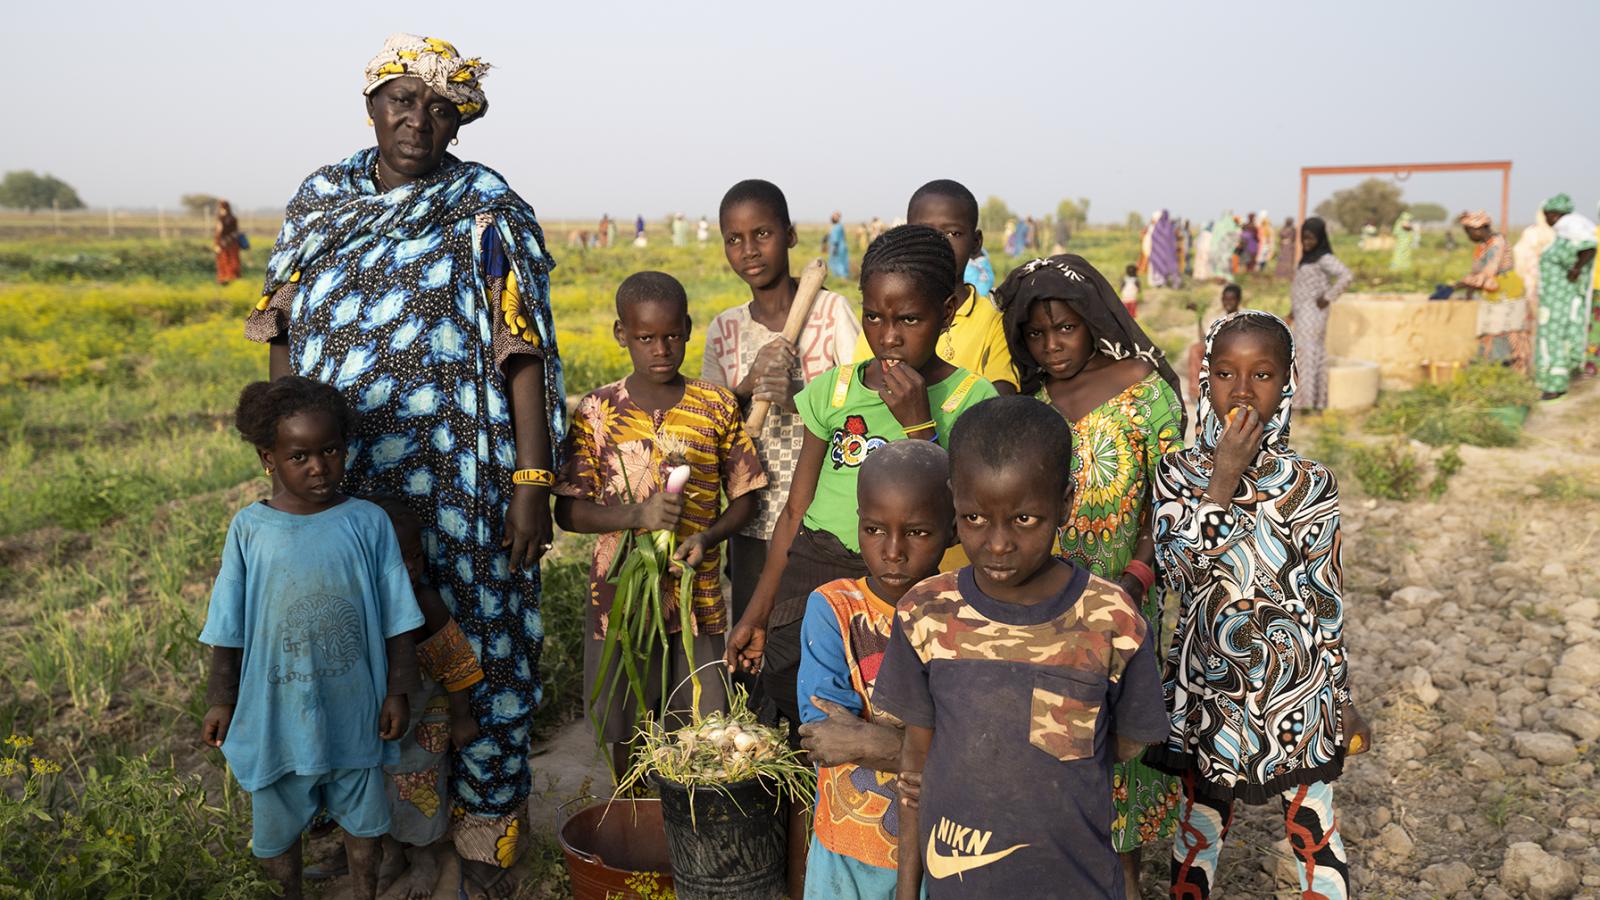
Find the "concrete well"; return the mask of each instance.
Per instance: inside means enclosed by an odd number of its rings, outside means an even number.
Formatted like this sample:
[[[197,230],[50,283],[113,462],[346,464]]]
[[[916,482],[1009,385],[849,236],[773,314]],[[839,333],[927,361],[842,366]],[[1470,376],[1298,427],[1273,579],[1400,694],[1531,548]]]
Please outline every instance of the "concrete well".
[[[1383,389],[1407,389],[1415,386],[1423,377],[1423,361],[1438,363],[1458,362],[1464,365],[1474,357],[1478,349],[1479,301],[1428,301],[1425,294],[1345,294],[1331,306],[1325,349],[1330,357],[1374,362],[1380,371]]]

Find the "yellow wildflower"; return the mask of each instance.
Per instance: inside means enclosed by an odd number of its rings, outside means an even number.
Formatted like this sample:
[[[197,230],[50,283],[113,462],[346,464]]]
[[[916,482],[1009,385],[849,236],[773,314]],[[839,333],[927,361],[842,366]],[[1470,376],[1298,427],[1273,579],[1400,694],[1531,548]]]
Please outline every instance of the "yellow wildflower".
[[[0,757],[0,777],[10,777],[24,770],[24,766],[17,759],[9,757]]]
[[[31,756],[30,761],[33,774],[38,775],[54,774],[62,771],[61,765],[45,758]]]
[[[34,739],[30,736],[24,736],[13,734],[4,741],[7,745],[17,749],[27,749],[34,745]]]

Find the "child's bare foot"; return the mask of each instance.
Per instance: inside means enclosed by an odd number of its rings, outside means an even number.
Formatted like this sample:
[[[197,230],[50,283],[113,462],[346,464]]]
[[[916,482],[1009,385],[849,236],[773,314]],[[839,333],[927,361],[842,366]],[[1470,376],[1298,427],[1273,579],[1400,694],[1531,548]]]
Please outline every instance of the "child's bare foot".
[[[405,874],[407,867],[407,846],[387,834],[382,837],[382,857],[378,867],[376,892],[380,895],[384,894],[389,888]]]
[[[516,894],[519,885],[517,880],[508,869],[501,868],[493,864],[470,860],[460,859],[462,895],[472,900],[507,900]]]
[[[404,900],[428,900],[434,895],[435,887],[439,874],[439,868],[431,846],[407,847],[406,852],[410,862],[409,870],[399,882],[398,896]]]

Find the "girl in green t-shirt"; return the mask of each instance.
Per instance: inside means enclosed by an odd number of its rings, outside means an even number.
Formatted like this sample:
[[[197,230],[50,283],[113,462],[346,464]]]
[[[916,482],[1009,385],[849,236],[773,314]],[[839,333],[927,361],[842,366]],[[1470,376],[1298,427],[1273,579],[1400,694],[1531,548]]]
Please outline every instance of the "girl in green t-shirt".
[[[862,326],[874,359],[829,370],[807,384],[794,399],[807,430],[789,496],[772,535],[767,561],[747,611],[730,634],[726,659],[731,668],[761,673],[767,693],[795,728],[798,724],[794,680],[799,654],[798,630],[806,598],[817,585],[842,577],[862,577],[867,573],[858,551],[856,483],[860,465],[870,453],[892,441],[906,439],[946,441],[951,424],[967,408],[997,394],[989,382],[935,355],[937,340],[950,321],[962,281],[955,256],[943,234],[927,226],[909,225],[889,230],[871,245],[861,264]]]

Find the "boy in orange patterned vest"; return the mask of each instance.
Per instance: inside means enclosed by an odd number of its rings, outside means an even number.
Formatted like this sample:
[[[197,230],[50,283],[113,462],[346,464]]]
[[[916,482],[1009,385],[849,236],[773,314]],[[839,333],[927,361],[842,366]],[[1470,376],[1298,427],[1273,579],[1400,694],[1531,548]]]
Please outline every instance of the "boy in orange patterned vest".
[[[901,742],[900,722],[874,709],[869,696],[887,645],[897,601],[916,583],[937,573],[941,556],[952,541],[954,525],[947,454],[937,444],[927,441],[895,441],[872,454],[862,466],[857,488],[860,542],[869,577],[831,581],[810,594],[802,626],[802,646],[797,695],[810,701],[800,706],[802,744],[819,766],[813,837],[808,856],[805,884],[806,898],[890,898],[895,888],[899,823],[896,784]]]

